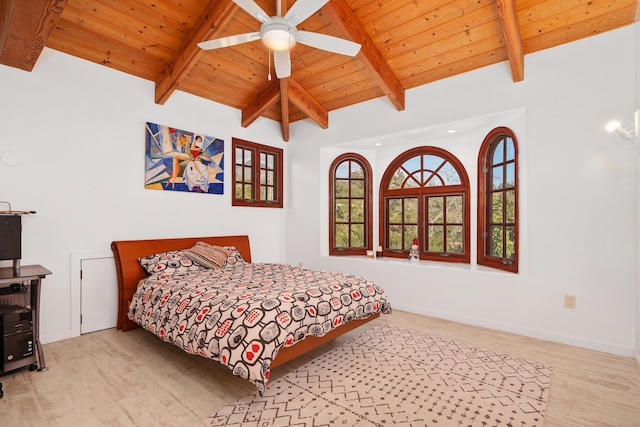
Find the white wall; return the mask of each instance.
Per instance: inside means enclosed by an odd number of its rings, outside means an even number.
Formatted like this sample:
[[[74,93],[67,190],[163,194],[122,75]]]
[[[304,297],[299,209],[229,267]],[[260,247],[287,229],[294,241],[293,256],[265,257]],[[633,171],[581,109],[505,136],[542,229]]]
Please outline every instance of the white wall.
[[[604,126],[610,119],[632,120],[635,103],[636,69],[634,27],[628,27],[525,57],[525,81],[513,84],[506,62],[407,91],[406,111],[398,112],[383,98],[330,113],[330,128],[322,133],[307,123],[292,128],[288,165],[290,169],[287,241],[287,262],[315,268],[349,271],[368,276],[383,285],[396,308],[630,356],[636,343],[637,194],[636,189],[635,151],[616,135],[606,133]],[[463,162],[471,179],[472,199],[477,192],[476,154],[487,132],[497,125],[509,125],[515,132],[520,145],[521,264],[518,276],[475,267],[475,232],[472,241],[472,266],[462,266],[431,262],[412,264],[403,260],[373,260],[356,257],[327,257],[327,187],[329,163],[341,152],[356,150],[367,156],[373,165],[375,193],[386,164],[394,157],[412,146],[437,145],[449,150]],[[562,307],[565,293],[577,296],[577,306],[574,310]],[[445,138],[443,132],[449,125],[465,130]],[[471,223],[476,224],[475,203],[473,199]],[[372,145],[374,141],[384,142],[380,149]]]
[[[283,262],[285,258],[285,210],[232,207],[230,199],[231,161],[231,136],[284,148],[278,124],[269,120],[259,120],[247,129],[240,128],[240,112],[181,92],[175,92],[164,106],[154,104],[154,83],[143,80],[45,48],[32,73],[0,65],[0,154],[8,151],[20,154],[21,164],[13,168],[0,163],[0,200],[9,201],[14,209],[36,210],[38,214],[22,217],[23,233],[22,264],[42,264],[54,273],[44,280],[42,289],[41,336],[43,343],[70,337],[70,314],[71,252],[108,250],[112,240],[127,239],[239,234],[249,234],[254,260]],[[148,121],[211,135],[225,140],[225,195],[198,194],[144,189],[144,151],[145,125]]]

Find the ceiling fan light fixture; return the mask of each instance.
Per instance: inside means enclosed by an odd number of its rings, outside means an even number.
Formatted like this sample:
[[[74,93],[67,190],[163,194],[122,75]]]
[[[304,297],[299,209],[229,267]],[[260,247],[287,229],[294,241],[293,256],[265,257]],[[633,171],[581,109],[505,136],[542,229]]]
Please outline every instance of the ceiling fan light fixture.
[[[282,0],[276,0],[276,16],[270,16],[253,0],[230,0],[254,18],[262,23],[259,32],[237,34],[205,41],[198,43],[199,47],[206,50],[217,49],[255,41],[260,39],[269,50],[269,60],[271,60],[272,52],[276,75],[280,79],[289,77],[291,73],[291,56],[290,49],[298,43],[329,52],[353,57],[359,52],[361,45],[352,41],[329,35],[302,30],[298,31],[296,26],[321,9],[330,0],[296,0],[283,17],[281,14]]]
[[[288,50],[296,44],[296,38],[297,30],[286,22],[283,18],[277,17],[272,17],[270,22],[263,24],[260,30],[260,35],[263,42],[270,50],[277,51],[284,51]]]

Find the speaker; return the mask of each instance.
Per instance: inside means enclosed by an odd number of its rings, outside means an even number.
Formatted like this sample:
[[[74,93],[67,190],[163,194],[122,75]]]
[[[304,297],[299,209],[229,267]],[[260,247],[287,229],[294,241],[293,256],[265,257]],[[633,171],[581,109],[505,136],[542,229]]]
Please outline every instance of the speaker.
[[[0,260],[8,260],[21,259],[21,215],[0,215]]]

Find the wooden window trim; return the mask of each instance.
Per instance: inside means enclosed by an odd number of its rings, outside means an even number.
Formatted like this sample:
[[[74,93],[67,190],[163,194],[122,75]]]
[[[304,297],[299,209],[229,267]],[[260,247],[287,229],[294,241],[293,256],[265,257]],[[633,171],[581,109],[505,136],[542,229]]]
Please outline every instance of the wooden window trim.
[[[268,146],[236,138],[232,138],[232,164],[233,168],[232,175],[232,206],[244,206],[274,208],[283,208],[283,167],[284,161],[282,149]],[[255,157],[251,166],[252,176],[252,188],[254,199],[237,198],[235,190],[236,184],[236,148],[243,148],[251,150],[255,153]],[[275,156],[277,163],[275,170],[275,178],[277,181],[275,186],[276,196],[274,201],[259,200],[260,190],[260,153],[267,153]]]
[[[329,255],[366,255],[366,250],[373,250],[373,226],[372,187],[372,170],[368,161],[361,155],[354,153],[346,153],[336,158],[332,163],[329,170]],[[335,248],[335,214],[334,210],[335,204],[335,174],[338,166],[348,160],[355,161],[363,168],[365,175],[365,218],[364,223],[366,248]]]
[[[514,273],[518,273],[519,258],[519,201],[518,154],[518,143],[513,131],[506,127],[498,127],[489,132],[485,138],[480,149],[478,159],[478,221],[477,228],[478,232],[477,247],[477,264]],[[488,178],[489,172],[488,164],[490,164],[489,153],[494,151],[493,147],[502,136],[510,137],[514,143],[515,157],[515,183],[514,187],[515,191],[514,201],[515,231],[515,255],[512,261],[502,257],[489,256],[486,235],[488,238],[488,221],[490,217],[489,207],[490,203],[488,202],[490,183]]]
[[[387,198],[418,196],[418,235],[420,243],[420,259],[458,263],[470,263],[470,203],[469,190],[470,186],[466,169],[456,156],[446,150],[431,146],[421,146],[406,151],[397,156],[387,167],[380,183],[379,200],[379,228],[380,244],[383,248],[383,255],[388,257],[407,258],[409,254],[409,250],[391,250],[388,246],[388,235],[386,202]],[[424,242],[426,217],[424,210],[424,198],[425,194],[434,195],[445,195],[462,194],[464,199],[464,254],[456,254],[450,253],[446,256],[441,253],[424,252],[425,246]],[[460,176],[461,184],[438,187],[430,187],[427,191],[423,188],[387,190],[396,170],[409,159],[416,156],[429,154],[436,155],[448,161],[456,170]]]

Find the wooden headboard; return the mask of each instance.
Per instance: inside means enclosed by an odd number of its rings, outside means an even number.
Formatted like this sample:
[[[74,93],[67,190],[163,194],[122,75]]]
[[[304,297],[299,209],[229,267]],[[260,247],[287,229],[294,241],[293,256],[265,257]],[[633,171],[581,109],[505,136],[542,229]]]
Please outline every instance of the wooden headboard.
[[[214,245],[225,246],[236,246],[245,261],[251,262],[251,255],[248,235],[244,235],[234,236],[201,237],[140,240],[132,240],[112,241],[111,248],[114,254],[117,272],[118,286],[118,307],[117,328],[124,331],[139,327],[136,323],[128,319],[127,314],[129,304],[140,280],[148,276],[138,261],[139,258],[162,252],[181,249],[187,249],[193,246],[196,242],[201,241]]]

